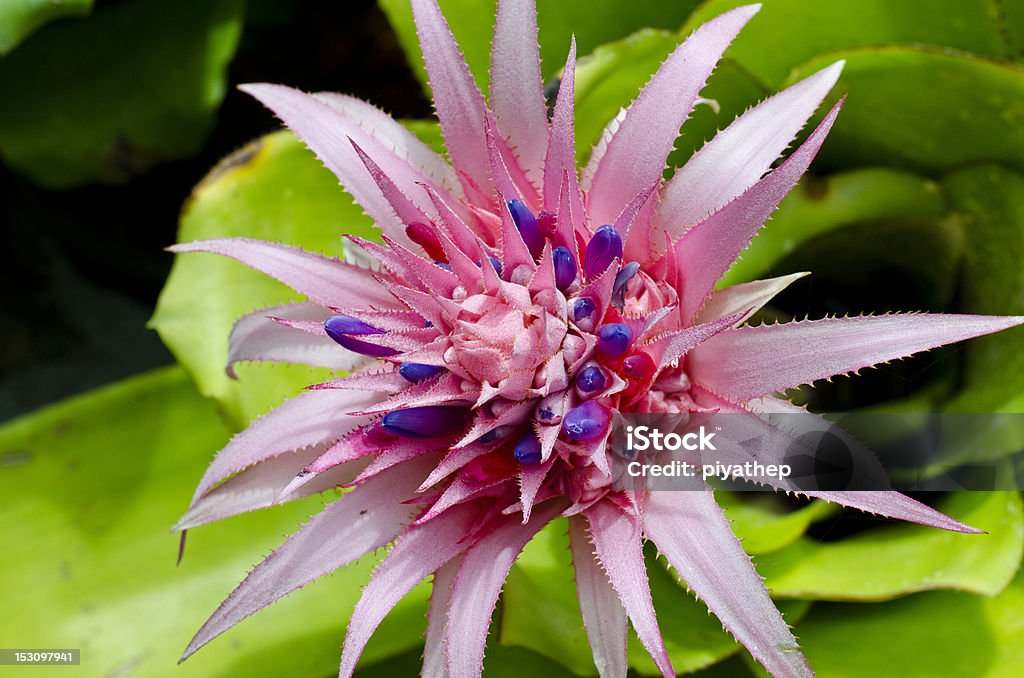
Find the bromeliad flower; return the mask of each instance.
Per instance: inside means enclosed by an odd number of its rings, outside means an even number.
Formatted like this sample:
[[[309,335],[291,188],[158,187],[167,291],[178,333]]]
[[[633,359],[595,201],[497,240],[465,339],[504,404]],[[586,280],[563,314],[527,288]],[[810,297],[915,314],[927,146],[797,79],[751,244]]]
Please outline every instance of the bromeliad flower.
[[[350,676],[367,641],[387,612],[420,581],[434,575],[423,667],[425,676],[475,676],[481,673],[489,622],[505,578],[526,541],[557,516],[568,516],[579,601],[597,667],[603,676],[625,675],[627,619],[664,675],[674,674],[655,619],[642,553],[643,540],[652,540],[669,563],[755,658],[777,677],[811,674],[795,640],[710,492],[626,492],[613,483],[609,431],[615,412],[799,412],[778,394],[789,388],[1019,324],[1023,318],[935,315],[860,317],[745,327],[743,320],[796,278],[790,276],[714,290],[719,279],[806,170],[839,112],[840,101],[795,152],[770,169],[837,81],[841,63],[813,75],[746,112],[702,148],[667,182],[662,179],[666,157],[718,58],[758,6],[736,8],[701,27],[672,53],[629,107],[610,124],[581,175],[577,175],[573,112],[575,45],[571,45],[550,121],[542,91],[535,10],[530,0],[499,1],[488,102],[477,88],[435,0],[412,0],[416,24],[452,167],[379,109],[345,95],[304,93],[274,84],[245,86],[304,140],[381,228],[384,244],[350,238],[368,268],[272,243],[230,238],[175,246],[174,252],[213,252],[235,258],[290,285],[309,301],[263,310],[240,319],[231,336],[230,361],[264,360],[306,363],[349,371],[352,375],[316,386],[255,422],[220,452],[203,477],[178,530],[340,486],[351,487],[256,567],[197,633],[185,656],[248,616],[297,588],[388,544],[393,544],[351,614],[339,674]],[[960,533],[976,531],[896,492],[806,491],[808,496]]]

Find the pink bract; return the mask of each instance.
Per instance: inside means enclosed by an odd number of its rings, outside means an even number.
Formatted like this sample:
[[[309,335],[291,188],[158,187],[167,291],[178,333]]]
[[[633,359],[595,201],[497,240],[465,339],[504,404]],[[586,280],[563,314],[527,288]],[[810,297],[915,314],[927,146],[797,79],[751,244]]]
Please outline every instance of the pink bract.
[[[567,515],[580,607],[600,675],[625,676],[627,619],[664,675],[675,675],[657,625],[643,558],[643,542],[650,539],[687,584],[763,666],[776,676],[807,676],[812,671],[710,491],[630,493],[615,490],[609,472],[608,422],[613,412],[799,412],[778,394],[793,387],[1020,324],[1023,318],[916,314],[817,320],[751,327],[742,321],[799,276],[790,276],[714,290],[717,282],[808,168],[839,112],[841,101],[779,166],[774,164],[835,85],[843,64],[830,66],[744,112],[664,182],[665,160],[719,57],[759,6],[735,8],[699,28],[669,56],[628,109],[609,125],[582,173],[578,173],[574,137],[575,44],[571,45],[551,120],[543,97],[534,2],[502,0],[498,3],[488,101],[479,90],[435,0],[413,0],[412,8],[451,164],[370,104],[339,94],[309,94],[269,83],[245,86],[309,146],[380,227],[384,244],[350,239],[370,268],[277,244],[236,238],[177,245],[173,252],[212,252],[237,259],[286,283],[309,300],[241,318],[231,336],[230,361],[285,361],[324,366],[352,373],[310,389],[253,423],[220,452],[201,480],[179,530],[341,486],[351,487],[258,565],[203,626],[185,652],[186,657],[240,620],[315,579],[392,543],[351,617],[338,673],[350,676],[367,641],[387,612],[420,581],[434,575],[423,676],[479,676],[490,619],[506,576],[523,546],[552,519]],[[976,531],[897,492],[808,492],[813,496],[891,517],[960,532]]]

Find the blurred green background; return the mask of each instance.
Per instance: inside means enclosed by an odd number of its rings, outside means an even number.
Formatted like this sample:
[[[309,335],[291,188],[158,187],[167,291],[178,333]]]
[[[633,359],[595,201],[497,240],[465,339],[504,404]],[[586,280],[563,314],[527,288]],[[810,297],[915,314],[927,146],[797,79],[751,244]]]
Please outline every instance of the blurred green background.
[[[0,526],[6,537],[0,568],[0,647],[81,647],[81,668],[32,669],[34,675],[145,676],[334,675],[347,618],[373,563],[372,558],[316,583],[243,623],[179,667],[175,662],[190,636],[251,566],[332,496],[319,497],[192,531],[183,564],[175,568],[177,538],[168,532],[213,453],[247,421],[324,375],[296,367],[243,365],[237,382],[223,374],[228,330],[238,315],[292,298],[287,289],[235,263],[210,257],[173,258],[160,249],[175,241],[225,235],[260,237],[340,254],[340,232],[371,233],[368,221],[309,152],[234,86],[256,80],[355,94],[406,120],[425,140],[439,146],[406,0],[371,2],[249,0],[0,0],[0,187],[5,303],[0,310]],[[728,276],[729,282],[810,269],[768,312],[779,317],[907,310],[1023,314],[1024,303],[1024,2],[1017,0],[764,0],[764,8],[732,46],[704,92],[718,107],[700,106],[686,124],[671,160],[674,167],[752,102],[839,58],[847,64],[833,97],[849,94],[846,106],[814,167]],[[816,503],[722,495],[729,514],[820,676],[1018,676],[1024,669],[1024,512],[1016,492],[920,497],[990,534],[975,538],[890,523]],[[581,157],[680,39],[702,22],[741,2],[734,0],[538,0],[544,74],[554,86],[573,32],[578,40],[577,133]],[[872,407],[901,411],[1024,412],[1024,328],[836,380],[800,397],[822,411]],[[596,675],[576,607],[563,525],[555,523],[530,544],[510,577],[492,627],[486,675]],[[725,676],[756,675],[756,666],[650,554],[651,585],[671,656],[678,670]],[[427,589],[421,586],[387,619],[363,656],[364,675],[417,675]],[[488,0],[441,0],[475,75],[485,85],[494,3]],[[1021,451],[1010,435],[984,452],[990,460]],[[632,670],[645,675],[655,668],[638,644],[632,644]]]

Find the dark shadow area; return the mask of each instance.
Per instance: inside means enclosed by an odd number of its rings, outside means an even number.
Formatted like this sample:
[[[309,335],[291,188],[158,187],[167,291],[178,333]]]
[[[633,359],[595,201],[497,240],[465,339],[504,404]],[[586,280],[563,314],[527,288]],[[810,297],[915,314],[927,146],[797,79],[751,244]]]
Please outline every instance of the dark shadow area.
[[[161,249],[174,241],[180,211],[193,186],[224,156],[258,135],[276,129],[279,123],[268,111],[235,88],[242,82],[265,81],[284,83],[307,90],[335,90],[363,97],[399,117],[426,117],[432,112],[385,18],[373,0],[340,3],[327,0],[305,0],[283,3],[272,0],[253,0],[248,3],[245,28],[229,73],[229,89],[204,149],[194,157],[162,164],[122,185],[92,185],[65,191],[44,189],[0,166],[0,247],[5,254],[0,280],[6,301],[0,309],[0,421],[69,396],[172,361],[156,334],[144,328],[173,260]],[[97,2],[96,13],[117,2]]]

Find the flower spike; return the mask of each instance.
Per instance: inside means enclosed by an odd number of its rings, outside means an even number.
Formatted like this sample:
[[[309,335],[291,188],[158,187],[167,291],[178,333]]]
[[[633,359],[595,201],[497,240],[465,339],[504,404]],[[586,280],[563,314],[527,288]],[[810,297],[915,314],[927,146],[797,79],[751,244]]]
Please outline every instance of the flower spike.
[[[624,467],[641,453],[618,445],[612,423],[631,413],[738,416],[764,443],[758,453],[764,464],[781,462],[798,439],[771,418],[799,408],[776,395],[789,388],[1021,324],[1024,318],[928,314],[835,319],[748,326],[744,321],[803,273],[716,290],[720,279],[808,168],[839,113],[840,101],[797,149],[775,164],[836,83],[842,63],[826,68],[742,114],[664,182],[665,159],[717,60],[759,6],[738,7],[703,25],[669,56],[630,106],[608,125],[580,180],[575,149],[574,110],[576,46],[572,39],[550,123],[542,93],[534,1],[499,0],[492,51],[490,111],[435,0],[410,0],[436,108],[452,166],[381,110],[342,94],[311,95],[277,85],[245,85],[308,145],[381,229],[381,240],[349,237],[358,265],[278,244],[231,237],[173,246],[174,253],[209,252],[236,259],[290,286],[307,300],[248,314],[231,331],[228,367],[246,360],[298,362],[350,372],[302,392],[234,437],[209,465],[177,530],[340,487],[351,487],[265,559],[213,614],[185,650],[185,657],[248,616],[315,579],[391,544],[349,620],[338,675],[350,677],[367,642],[386,614],[421,581],[433,577],[422,674],[466,678],[481,676],[490,619],[513,562],[528,541],[558,516],[567,516],[579,605],[599,675],[625,676],[629,621],[663,676],[674,672],[660,633],[645,569],[644,540],[650,541],[755,659],[777,677],[810,676],[811,669],[708,488],[671,492],[620,485]],[[766,486],[963,534],[978,531],[891,489],[875,492],[805,490],[779,478]]]

